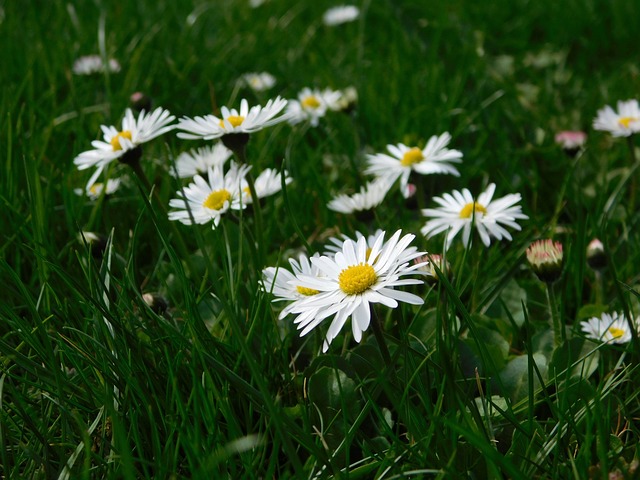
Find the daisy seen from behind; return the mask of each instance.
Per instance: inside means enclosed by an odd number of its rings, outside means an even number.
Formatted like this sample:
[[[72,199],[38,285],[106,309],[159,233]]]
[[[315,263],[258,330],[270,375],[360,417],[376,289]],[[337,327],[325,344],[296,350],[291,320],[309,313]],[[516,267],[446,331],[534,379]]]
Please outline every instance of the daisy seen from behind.
[[[359,17],[360,11],[356,6],[350,5],[343,5],[339,6],[333,7],[325,11],[323,15],[323,23],[328,26],[334,26],[354,21]]]
[[[163,108],[158,108],[149,113],[141,111],[136,119],[131,109],[126,109],[120,130],[113,126],[102,125],[103,140],[95,140],[91,143],[94,149],[80,153],[73,161],[80,171],[96,166],[96,170],[86,185],[89,189],[107,165],[117,159],[124,163],[137,161],[142,153],[138,148],[143,144],[173,129],[175,125],[170,125],[176,118]]]
[[[322,90],[305,87],[299,93],[297,99],[290,100],[287,106],[287,115],[289,123],[293,125],[306,121],[313,127],[317,127],[320,119],[325,116],[328,110],[339,110],[341,107],[342,92],[329,89]]]
[[[586,335],[586,337],[600,342],[618,344],[628,343],[632,339],[632,335],[629,323],[625,317],[617,312],[613,312],[612,314],[604,313],[599,317],[593,317],[586,321],[580,323],[581,329]],[[637,321],[634,321],[635,328],[637,329]]]
[[[168,213],[169,220],[178,221],[187,225],[213,222],[213,228],[217,227],[223,214],[230,210],[242,210],[245,206],[242,200],[243,195],[241,186],[245,176],[251,167],[246,165],[238,166],[233,162],[227,174],[223,173],[222,166],[218,166],[209,169],[207,181],[200,175],[195,176],[192,183],[177,192],[177,198],[170,199],[169,206],[176,209]]]
[[[630,100],[617,102],[617,112],[607,105],[602,109],[598,110],[597,115],[593,122],[593,128],[597,130],[610,132],[615,137],[627,137],[640,131],[640,108],[637,100],[633,99]]]
[[[388,177],[392,183],[399,178],[401,191],[405,199],[411,195],[407,184],[412,171],[422,175],[435,174],[447,174],[459,176],[459,172],[451,163],[461,163],[463,154],[459,151],[447,148],[452,136],[446,132],[438,136],[434,135],[428,141],[424,148],[410,147],[401,143],[396,145],[387,145],[388,154],[383,153],[368,155],[368,166],[364,173],[375,175],[377,177]]]
[[[390,183],[387,178],[383,177],[371,182],[369,182],[356,193],[352,195],[341,194],[336,196],[327,204],[328,208],[334,211],[345,214],[349,214],[362,211],[370,210],[376,207],[382,203],[390,187]]]
[[[225,142],[225,137],[235,134],[249,134],[284,121],[286,117],[280,114],[287,104],[287,100],[278,97],[271,99],[263,106],[254,106],[250,107],[246,99],[241,100],[239,110],[229,108],[225,106],[221,107],[220,117],[211,114],[192,118],[183,117],[177,125],[177,129],[183,130],[176,135],[181,139],[199,140],[212,140],[220,138]]]
[[[517,205],[521,198],[520,194],[510,194],[494,200],[495,184],[491,183],[475,200],[468,189],[445,194],[441,197],[434,197],[434,201],[439,204],[439,208],[422,210],[422,214],[432,219],[427,221],[421,230],[422,234],[429,238],[443,232],[447,232],[445,248],[449,247],[454,237],[462,230],[463,242],[467,247],[471,239],[471,228],[475,226],[484,245],[489,247],[492,237],[498,240],[505,239],[511,240],[512,238],[505,226],[518,230],[522,230],[515,220],[528,219],[528,216],[522,213],[521,205]]]
[[[217,143],[212,146],[207,146],[181,153],[177,158],[175,164],[175,168],[170,171],[171,175],[178,178],[190,178],[196,175],[203,175],[207,173],[209,168],[214,168],[217,166],[223,166],[233,153],[221,143]]]
[[[400,237],[402,231],[398,231],[384,243],[384,232],[378,236],[373,246],[368,250],[366,238],[362,237],[356,242],[349,239],[345,240],[341,249],[333,256],[323,256],[311,259],[312,264],[318,268],[320,276],[296,275],[296,285],[320,292],[307,298],[295,301],[288,312],[298,316],[294,320],[303,337],[333,315],[323,343],[323,352],[326,352],[333,339],[337,336],[348,319],[351,318],[352,333],[356,342],[360,342],[363,332],[369,327],[371,320],[371,304],[380,303],[390,308],[396,308],[399,301],[420,306],[424,299],[411,293],[396,289],[396,287],[424,283],[418,278],[401,278],[415,273],[422,264],[411,264],[410,260],[424,254],[413,249],[411,254],[405,254],[415,236],[411,234]]]

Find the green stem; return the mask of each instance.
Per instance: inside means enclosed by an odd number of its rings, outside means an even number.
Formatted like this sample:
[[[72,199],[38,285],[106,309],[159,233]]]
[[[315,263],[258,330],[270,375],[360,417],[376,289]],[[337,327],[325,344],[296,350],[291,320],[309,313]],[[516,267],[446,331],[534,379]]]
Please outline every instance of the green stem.
[[[386,366],[391,367],[392,363],[390,354],[384,338],[384,335],[380,323],[379,319],[372,305],[370,305],[371,313],[371,326],[375,337],[380,349],[380,351]]]
[[[156,204],[162,212],[163,222],[168,223],[175,239],[181,256],[187,263],[190,273],[194,274],[196,271],[191,262],[189,252],[182,236],[173,222],[168,219],[168,212],[166,207],[160,197],[157,190],[153,188],[142,168],[139,160],[127,163],[132,169],[134,173],[144,188],[147,195],[151,192]]]
[[[254,179],[251,170],[246,174],[246,179],[252,200],[251,204],[253,209],[255,222],[255,231],[256,247],[258,254],[258,258],[261,259],[265,257],[262,254],[264,247],[264,233],[262,215],[260,200],[256,192]],[[234,150],[239,163],[242,164],[247,164],[246,153],[246,147],[242,146]]]
[[[556,300],[552,282],[546,282],[546,287],[547,299],[549,306],[552,321],[551,324],[554,335],[554,346],[557,348],[560,344],[566,340],[566,333],[558,313]]]
[[[628,209],[629,214],[633,215],[635,212],[635,204],[637,185],[637,179],[636,175],[631,176],[630,195]],[[627,142],[630,152],[631,166],[637,165],[637,158],[633,138],[635,136],[631,135],[627,138]]]

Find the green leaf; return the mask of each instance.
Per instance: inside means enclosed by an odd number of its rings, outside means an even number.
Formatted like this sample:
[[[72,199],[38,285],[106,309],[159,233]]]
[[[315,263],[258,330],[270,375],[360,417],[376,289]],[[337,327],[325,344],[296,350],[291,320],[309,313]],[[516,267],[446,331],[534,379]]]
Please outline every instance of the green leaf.
[[[503,371],[499,374],[500,380],[505,390],[504,394],[509,396],[512,402],[517,402],[526,396],[528,391],[528,385],[531,380],[529,377],[529,356],[523,355],[514,358],[509,362]],[[545,379],[547,371],[548,365],[546,357],[540,353],[534,353],[532,357],[543,379]],[[533,374],[534,390],[540,387],[538,376],[534,370]]]

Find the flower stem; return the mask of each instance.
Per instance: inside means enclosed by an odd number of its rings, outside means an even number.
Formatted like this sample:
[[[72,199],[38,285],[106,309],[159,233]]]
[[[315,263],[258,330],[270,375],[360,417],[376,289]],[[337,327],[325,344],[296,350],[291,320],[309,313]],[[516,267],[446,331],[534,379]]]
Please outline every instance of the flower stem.
[[[389,367],[392,365],[391,357],[387,346],[385,341],[384,336],[379,319],[372,305],[371,306],[371,326],[375,337],[380,349],[380,351],[386,366]]]
[[[630,195],[628,207],[628,214],[635,214],[635,204],[637,185],[637,176],[632,174],[631,180],[630,191]],[[634,141],[634,135],[627,136],[627,143],[629,148],[630,154],[631,164],[632,168],[638,162],[635,150]]]
[[[251,171],[248,171],[246,177],[247,182],[251,197],[251,203],[254,213],[256,241],[257,245],[256,246],[260,259],[264,258],[262,254],[264,246],[263,237],[264,231],[263,226],[261,206],[255,187],[253,176]],[[247,164],[246,153],[246,145],[242,145],[233,150],[240,164]]]
[[[557,348],[560,344],[566,340],[566,333],[558,313],[555,295],[553,288],[553,282],[545,282],[546,287],[547,299],[551,316],[551,324],[554,336],[554,346]]]

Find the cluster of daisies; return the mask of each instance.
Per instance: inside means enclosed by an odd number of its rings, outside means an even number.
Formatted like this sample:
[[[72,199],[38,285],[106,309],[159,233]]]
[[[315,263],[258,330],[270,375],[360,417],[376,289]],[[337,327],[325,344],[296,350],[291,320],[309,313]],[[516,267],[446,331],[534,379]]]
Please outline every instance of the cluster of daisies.
[[[219,115],[176,118],[161,107],[147,113],[144,109],[136,117],[131,109],[126,109],[121,128],[102,125],[103,140],[92,141],[93,149],[80,153],[73,161],[80,170],[95,168],[84,191],[91,199],[116,191],[119,179],[110,179],[104,184],[96,181],[114,161],[139,167],[143,144],[175,129],[179,138],[189,140],[220,140],[215,144],[179,154],[170,171],[177,179],[192,178],[191,183],[179,189],[170,203],[169,219],[186,224],[211,224],[216,227],[225,213],[245,208],[256,200],[276,193],[292,180],[285,171],[266,169],[254,178],[243,154],[250,134],[282,122],[294,125],[303,122],[314,127],[328,111],[349,110],[358,97],[352,89],[337,91],[305,88],[297,98],[289,101],[278,96],[262,106],[250,106],[245,98],[241,100],[239,109],[222,107]],[[324,341],[324,351],[338,334],[347,320],[352,317],[352,334],[358,342],[371,321],[371,304],[378,303],[394,308],[401,302],[418,305],[423,299],[396,287],[424,283],[420,278],[404,278],[409,275],[433,275],[434,258],[410,245],[414,235],[397,232],[385,241],[385,232],[380,231],[368,238],[359,233],[357,238],[334,239],[324,254],[290,260],[292,270],[270,267],[263,271],[263,287],[278,299],[290,302],[280,313],[281,318],[291,314],[302,336],[333,316]],[[415,194],[416,187],[410,183],[411,174],[428,175],[434,174],[461,175],[455,166],[462,163],[462,152],[449,148],[451,134],[432,135],[424,146],[399,144],[387,145],[387,152],[367,155],[366,173],[374,178],[353,196],[342,195],[333,199],[327,207],[342,213],[351,213],[377,206],[395,184],[406,198]],[[508,229],[521,230],[517,221],[527,219],[519,204],[521,197],[518,193],[494,198],[496,185],[491,183],[475,198],[467,188],[432,198],[439,207],[423,209],[422,214],[428,219],[420,231],[427,238],[445,233],[445,250],[461,231],[464,245],[470,245],[473,226],[484,245],[489,246],[492,239],[512,239]],[[640,111],[636,100],[618,103],[618,113],[607,107],[599,112],[593,126],[621,136],[640,130]],[[617,317],[613,318],[605,330],[615,339],[628,338]],[[561,138],[570,148],[581,148],[584,138],[574,133]],[[273,84],[273,80],[262,73],[260,78],[244,76],[245,84]],[[584,327],[587,333],[597,331],[594,321]],[[238,162],[230,160],[234,153]]]

